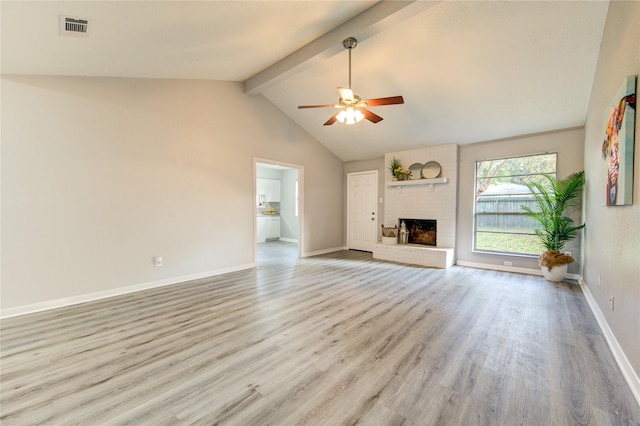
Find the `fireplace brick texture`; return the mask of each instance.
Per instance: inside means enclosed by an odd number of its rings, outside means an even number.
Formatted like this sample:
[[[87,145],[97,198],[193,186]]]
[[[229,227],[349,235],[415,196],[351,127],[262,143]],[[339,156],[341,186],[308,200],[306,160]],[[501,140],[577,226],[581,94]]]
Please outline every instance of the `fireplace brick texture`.
[[[454,265],[454,252],[453,248],[433,248],[405,245],[392,245],[376,244],[373,254],[374,259],[391,261],[442,269],[448,268]]]
[[[408,151],[404,151],[386,154],[385,159],[387,165],[394,155],[406,167],[416,163],[425,163],[429,161],[437,161],[441,166],[442,171],[441,176],[448,179],[448,183],[444,183],[404,186],[390,186],[392,182],[390,173],[385,173],[385,196],[384,223],[393,225],[398,223],[398,218],[435,219],[438,223],[438,247],[454,248],[455,243],[457,204],[458,146],[454,144],[447,144]]]

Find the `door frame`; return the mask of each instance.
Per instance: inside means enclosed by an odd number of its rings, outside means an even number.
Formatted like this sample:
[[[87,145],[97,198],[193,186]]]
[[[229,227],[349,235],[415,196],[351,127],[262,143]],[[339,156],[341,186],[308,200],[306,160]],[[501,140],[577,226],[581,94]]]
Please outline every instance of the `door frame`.
[[[370,170],[355,172],[351,172],[347,173],[347,177],[346,182],[347,190],[346,199],[347,197],[346,228],[347,234],[346,239],[346,243],[347,249],[350,249],[350,227],[351,203],[350,188],[349,181],[349,177],[354,175],[371,174],[375,174],[375,213],[375,225],[374,230],[375,240],[372,244],[376,244],[378,239],[379,207],[379,171],[375,169]]]
[[[297,169],[298,173],[298,258],[303,257],[304,229],[304,166],[302,165],[258,157],[253,157],[253,195],[252,199],[253,211],[253,234],[254,238],[253,247],[253,264],[257,265],[257,207],[255,202],[257,195],[257,165],[258,163],[282,166],[291,169]]]

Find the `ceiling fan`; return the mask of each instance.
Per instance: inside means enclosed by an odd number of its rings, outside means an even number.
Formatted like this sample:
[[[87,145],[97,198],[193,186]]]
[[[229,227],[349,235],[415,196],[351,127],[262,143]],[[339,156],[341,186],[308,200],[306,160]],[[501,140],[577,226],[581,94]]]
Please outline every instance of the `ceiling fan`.
[[[404,100],[402,96],[396,96],[363,100],[359,96],[354,94],[351,88],[351,50],[357,46],[357,39],[350,37],[343,41],[343,45],[349,52],[349,88],[337,87],[340,96],[338,104],[314,105],[298,106],[299,109],[316,108],[337,108],[340,110],[327,120],[323,125],[331,125],[337,121],[347,124],[353,124],[360,121],[365,118],[375,124],[383,120],[383,118],[367,109],[366,107],[372,107],[397,104],[403,104]]]

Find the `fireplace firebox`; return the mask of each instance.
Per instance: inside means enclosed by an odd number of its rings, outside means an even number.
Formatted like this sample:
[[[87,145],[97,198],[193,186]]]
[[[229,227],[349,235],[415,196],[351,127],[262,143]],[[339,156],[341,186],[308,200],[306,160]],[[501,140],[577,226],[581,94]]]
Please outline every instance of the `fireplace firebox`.
[[[400,218],[398,221],[398,228],[404,221],[408,234],[408,244],[417,244],[429,246],[437,246],[437,220],[423,219]]]

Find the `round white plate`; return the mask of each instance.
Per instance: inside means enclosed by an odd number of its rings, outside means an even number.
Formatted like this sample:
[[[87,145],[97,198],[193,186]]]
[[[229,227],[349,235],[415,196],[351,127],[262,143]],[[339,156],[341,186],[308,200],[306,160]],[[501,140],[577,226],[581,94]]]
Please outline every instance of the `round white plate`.
[[[421,170],[421,177],[424,179],[431,179],[439,177],[441,172],[441,167],[439,163],[435,161],[430,161],[425,163]]]
[[[413,180],[417,180],[421,178],[421,171],[423,167],[423,163],[415,163],[410,166],[408,170],[412,173],[410,179]]]

